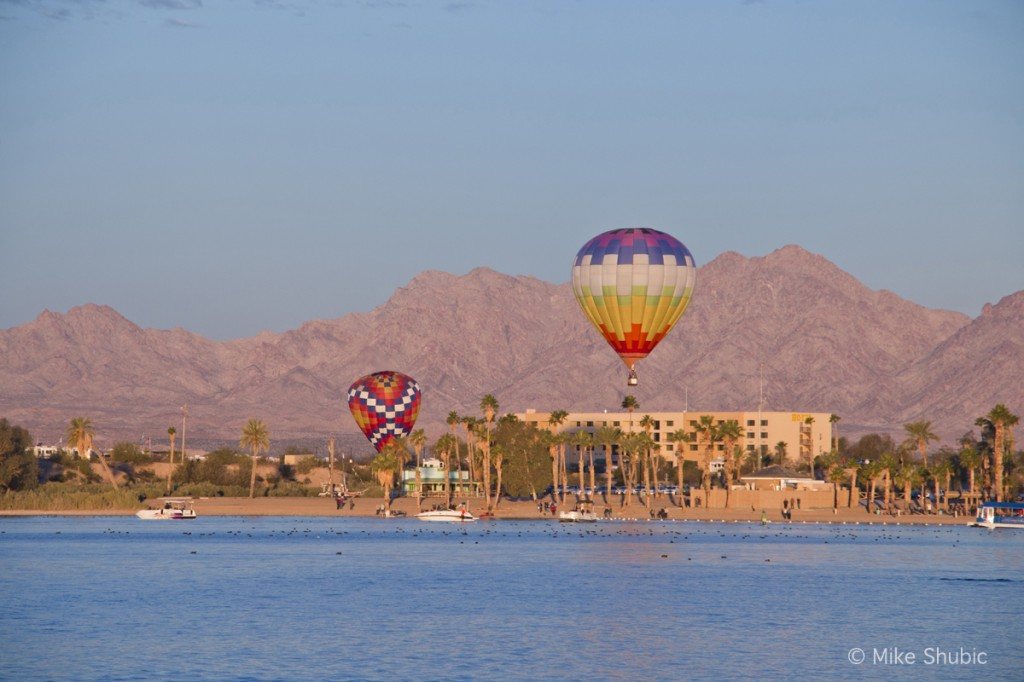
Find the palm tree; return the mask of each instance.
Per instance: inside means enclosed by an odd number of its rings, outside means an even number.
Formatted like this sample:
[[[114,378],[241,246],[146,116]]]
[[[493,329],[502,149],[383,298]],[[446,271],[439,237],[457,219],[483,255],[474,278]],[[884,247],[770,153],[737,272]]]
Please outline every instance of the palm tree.
[[[837,453],[833,452],[823,458],[826,478],[832,485],[833,489],[833,505],[834,511],[838,509],[838,486],[847,480],[848,472],[846,465],[842,462]]]
[[[495,443],[489,450],[496,473],[495,501],[494,506],[496,508],[500,505],[502,481],[503,467],[506,456],[505,448],[499,443]]]
[[[645,455],[642,461],[644,477],[645,505],[650,509],[652,492],[651,485],[651,470],[653,467],[653,460],[652,456],[653,446],[653,432],[655,424],[655,420],[649,415],[644,415],[640,420],[639,424],[646,438],[645,445]]]
[[[493,424],[496,415],[499,409],[499,403],[493,394],[487,394],[480,400],[480,408],[486,423],[489,425]]]
[[[478,427],[478,420],[471,416],[464,416],[461,420],[466,436],[468,466],[471,480],[475,481],[482,478],[482,472],[478,472],[476,467],[477,463],[477,455],[476,450]]]
[[[499,404],[496,398],[491,394],[487,394],[480,400],[480,408],[483,414],[486,433],[484,441],[483,456],[483,473],[485,492],[485,500],[487,509],[491,509],[491,491],[490,487],[491,475],[491,432],[495,416],[499,409]]]
[[[667,435],[668,441],[675,444],[674,451],[676,456],[677,472],[677,491],[677,506],[682,507],[683,503],[684,477],[684,455],[685,457],[684,445],[693,441],[693,437],[683,429],[679,429]]]
[[[408,437],[397,436],[390,442],[396,445],[392,453],[396,459],[397,463],[396,473],[400,475],[404,471],[405,467],[410,460],[410,454],[408,449],[410,445]],[[401,485],[401,480],[399,477],[398,484]]]
[[[243,448],[251,448],[252,456],[252,466],[249,497],[254,498],[257,463],[259,454],[269,449],[269,432],[266,426],[260,419],[250,418],[243,429],[239,445]]]
[[[748,450],[743,458],[743,461],[739,469],[741,476],[745,467],[750,472],[756,471],[760,467],[761,455],[759,451],[755,449],[756,450]]]
[[[718,433],[712,415],[700,415],[695,430],[700,456],[699,464],[702,475],[702,486],[705,495],[704,499],[705,507],[709,506],[711,481],[710,466],[713,455],[714,445],[718,438]]]
[[[995,498],[998,503],[1003,500],[1003,486],[1004,450],[1010,449],[1006,446],[1012,442],[1012,429],[1019,421],[1019,417],[1011,412],[1004,404],[998,403],[985,417],[994,425],[995,435],[993,449],[993,482],[995,490]]]
[[[552,500],[554,501],[561,491],[561,502],[564,503],[564,489],[568,482],[563,479],[561,489],[559,485],[560,472],[562,468],[561,464],[564,457],[564,439],[554,437],[551,442],[552,447],[549,451],[552,463],[552,473],[553,479]],[[569,413],[563,409],[554,410],[549,416],[548,424],[552,434],[556,434],[567,418]]]
[[[876,486],[878,479],[882,474],[882,466],[880,460],[874,460],[860,466],[861,472],[868,483],[868,495],[866,503],[866,509],[869,514],[873,512],[875,501]]]
[[[494,444],[488,432],[486,422],[481,421],[476,425],[474,437],[477,447],[477,459],[476,464],[482,476],[485,497],[485,501],[487,510],[491,510],[493,493],[491,484],[492,480],[492,470],[491,449]]]
[[[908,437],[917,447],[924,467],[928,467],[927,450],[928,441],[936,441],[940,438],[931,431],[932,421],[917,421],[902,425],[908,435]]]
[[[393,485],[395,473],[399,466],[399,461],[395,451],[401,447],[393,441],[387,444],[382,450],[371,462],[371,470],[384,492],[384,498],[388,514],[390,514],[391,502],[391,490]]]
[[[814,480],[815,474],[814,463],[815,455],[813,451],[813,442],[810,435],[810,428],[807,435],[807,444],[805,447],[804,444],[803,433],[801,436],[801,448],[806,447],[809,469],[809,477]],[[809,426],[813,426],[815,420],[813,416],[809,416],[804,419],[804,423]]]
[[[778,441],[774,447],[775,452],[775,456],[778,460],[779,465],[784,465],[787,457],[787,452],[788,444],[783,441]]]
[[[444,466],[444,483],[445,507],[450,506],[451,502],[451,488],[450,483],[452,452],[458,448],[458,438],[453,434],[443,434],[435,443],[433,447],[434,452],[440,456]]]
[[[66,431],[66,439],[69,445],[73,445],[81,457],[89,461],[95,433],[90,419],[82,417],[77,417],[71,419]],[[102,453],[99,453],[98,459],[105,474],[115,490],[119,487],[115,478]]]
[[[460,417],[456,411],[450,411],[446,418],[446,422],[449,428],[451,435],[456,438],[456,448],[454,454],[455,458],[458,459],[458,453],[457,430],[461,423]]]
[[[454,411],[450,411],[446,418],[446,422],[449,427],[449,431],[455,440],[454,441],[453,453],[454,459],[459,465],[461,471],[461,462],[459,452],[459,443],[457,435],[457,431],[462,422],[460,416]]]
[[[975,419],[975,425],[981,427],[981,440],[976,444],[982,456],[980,467],[980,497],[991,494],[991,476],[990,469],[994,460],[994,445],[996,433],[996,426],[985,416]]]
[[[535,453],[544,451],[547,447],[546,437],[550,437],[550,433],[545,430],[541,430],[532,424],[527,427],[525,440],[520,449],[520,453],[523,459],[523,465],[526,478],[529,484],[531,495],[531,499],[536,503],[539,498],[536,490],[535,481],[532,473],[530,464],[531,458]]]
[[[643,446],[640,439],[640,434],[631,433],[624,435],[620,442],[620,463],[622,470],[625,487],[625,494],[624,505],[628,507],[632,504],[632,497],[635,484],[635,478],[637,454],[640,452]]]
[[[948,510],[948,505],[949,485],[953,470],[951,463],[945,460],[940,460],[933,465],[929,472],[932,478],[934,491],[936,510],[940,507],[940,499],[942,499],[941,506],[943,510]],[[944,499],[940,494],[940,483],[945,486],[946,496]]]
[[[661,493],[659,491],[661,471],[660,470],[663,460],[661,453],[662,447],[661,443],[649,437],[648,449],[652,482],[652,495],[654,499],[659,498]]]
[[[606,503],[610,499],[612,492],[612,454],[613,448],[619,441],[622,434],[621,430],[611,427],[604,426],[599,428],[596,433],[596,441],[602,445],[605,461],[606,495]]]
[[[859,504],[859,489],[857,483],[858,475],[861,470],[861,465],[854,461],[847,461],[845,465],[850,482],[850,487],[848,499],[848,508],[852,508],[855,504]]]
[[[642,471],[644,478],[644,504],[649,510],[652,504],[651,483],[651,473],[652,453],[659,446],[647,432],[642,432],[635,435],[638,441],[637,458],[637,466],[642,467]]]
[[[413,449],[415,454],[416,461],[415,482],[417,494],[417,509],[422,512],[422,474],[421,470],[422,464],[422,454],[427,442],[427,438],[424,429],[417,429],[412,432],[408,438],[408,442]]]
[[[583,439],[583,446],[587,453],[587,460],[589,475],[589,486],[586,487],[591,491],[586,497],[592,500],[596,493],[596,485],[594,460],[595,440],[594,434],[586,433],[586,439]]]
[[[633,432],[633,428],[632,416],[634,411],[640,407],[638,400],[632,395],[626,395],[621,403],[621,407],[629,412],[629,434]]]
[[[898,467],[894,479],[897,485],[903,488],[904,501],[908,511],[911,503],[911,497],[912,489],[918,485],[922,479],[920,466],[909,462],[905,462]]]
[[[968,470],[970,496],[972,501],[971,505],[976,505],[977,501],[976,494],[976,471],[981,466],[983,458],[981,452],[972,444],[966,445],[960,450],[958,457],[960,464]]]
[[[838,422],[842,419],[837,414],[831,413],[829,419],[829,421],[832,426],[832,450],[838,454],[839,449],[839,435]]]
[[[172,426],[167,429],[167,431],[169,438],[170,449],[169,450],[169,463],[166,481],[166,490],[165,494],[169,495],[171,491],[171,476],[173,468],[175,446],[176,432],[176,428]]]
[[[584,458],[587,452],[592,446],[593,438],[590,433],[582,430],[573,433],[573,445],[576,447],[578,455],[578,474],[579,486],[584,498],[587,498],[584,492],[587,488],[585,478]],[[591,476],[593,476],[592,463],[591,457]]]
[[[730,507],[730,491],[733,479],[737,472],[735,468],[738,461],[735,451],[738,447],[738,443],[743,435],[743,429],[737,420],[726,420],[717,427],[718,438],[724,442],[724,454],[725,464],[724,468],[726,487],[726,507]]]
[[[892,453],[885,453],[878,459],[878,464],[884,487],[884,507],[887,513],[891,511],[892,486],[893,474],[896,470],[898,466],[897,462]]]

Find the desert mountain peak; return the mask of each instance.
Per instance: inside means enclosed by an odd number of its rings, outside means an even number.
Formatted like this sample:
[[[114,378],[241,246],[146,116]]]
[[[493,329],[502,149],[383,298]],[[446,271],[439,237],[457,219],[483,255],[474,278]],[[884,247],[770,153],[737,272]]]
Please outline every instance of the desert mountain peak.
[[[598,410],[616,408],[622,398],[623,365],[579,312],[569,286],[477,267],[462,276],[433,270],[420,273],[376,309],[329,320],[313,320],[287,332],[219,342],[180,330],[141,329],[107,306],[83,305],[62,314],[45,311],[31,323],[0,332],[0,413],[26,424],[42,437],[60,430],[70,415],[92,415],[100,433],[137,437],[140,432],[162,432],[184,402],[189,402],[192,434],[233,438],[247,418],[259,415],[277,438],[355,431],[344,407],[344,394],[353,379],[386,366],[413,375],[425,389],[421,424],[436,432],[449,410],[475,414],[482,394],[495,393],[504,411],[553,408]],[[898,429],[905,414],[923,412],[945,436],[958,435],[997,397],[1020,410],[1024,401],[1024,291],[1004,298],[973,321],[959,313],[928,309],[889,293],[871,290],[821,256],[793,244],[759,257],[724,252],[699,270],[697,294],[678,326],[640,366],[641,384],[636,393],[643,410],[672,409],[682,404],[685,390],[693,409],[743,409],[757,405],[759,367],[764,366],[768,409],[822,410],[841,414],[846,434],[869,428]]]

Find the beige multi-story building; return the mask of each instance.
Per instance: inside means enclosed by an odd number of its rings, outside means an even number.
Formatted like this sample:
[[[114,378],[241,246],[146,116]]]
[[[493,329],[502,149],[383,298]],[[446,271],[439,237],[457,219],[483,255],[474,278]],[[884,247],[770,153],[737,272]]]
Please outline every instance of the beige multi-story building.
[[[698,420],[705,415],[710,415],[717,425],[729,420],[736,420],[744,432],[739,444],[744,452],[760,452],[764,455],[775,455],[777,443],[785,443],[786,462],[805,463],[810,456],[830,452],[832,428],[829,413],[779,411],[767,412],[733,412],[688,410],[676,412],[634,412],[632,416],[626,412],[570,413],[558,429],[567,432],[586,431],[593,434],[603,427],[619,428],[624,432],[642,432],[639,422],[647,414],[654,420],[653,439],[660,444],[660,455],[671,460],[676,458],[678,446],[686,449],[683,458],[696,461],[698,457],[698,446],[696,442],[673,443],[668,435],[681,429],[693,437]],[[530,409],[516,415],[520,420],[536,424],[540,428],[550,428],[550,413]],[[720,442],[715,444],[716,452],[724,452],[724,444]]]

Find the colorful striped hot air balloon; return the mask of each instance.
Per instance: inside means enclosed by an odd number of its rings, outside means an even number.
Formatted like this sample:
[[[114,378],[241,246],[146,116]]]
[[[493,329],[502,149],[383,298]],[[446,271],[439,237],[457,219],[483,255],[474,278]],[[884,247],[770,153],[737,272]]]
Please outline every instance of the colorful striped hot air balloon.
[[[353,383],[348,392],[348,402],[351,413],[360,429],[379,453],[392,439],[410,436],[417,418],[420,406],[421,390],[417,382],[407,375],[393,371],[381,371],[362,377]]]
[[[626,228],[605,232],[588,241],[578,252],[572,271],[572,285],[577,300],[586,315],[625,363],[629,370],[628,386],[637,385],[635,363],[649,354],[680,318],[690,301],[696,278],[696,267],[691,253],[680,241],[666,233],[647,228]]]

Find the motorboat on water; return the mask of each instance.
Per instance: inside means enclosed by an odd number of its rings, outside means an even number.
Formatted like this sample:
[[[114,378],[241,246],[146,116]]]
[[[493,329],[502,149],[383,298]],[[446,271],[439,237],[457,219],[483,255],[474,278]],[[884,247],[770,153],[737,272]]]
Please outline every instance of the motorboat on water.
[[[1024,530],[1024,503],[1018,502],[986,502],[979,507],[976,519],[968,525],[990,529],[1003,528],[1014,528]]]
[[[423,521],[440,522],[468,522],[475,521],[478,519],[466,509],[457,509],[455,510],[439,510],[422,512],[416,515],[416,518]]]
[[[163,505],[159,508],[155,509],[151,508],[140,510],[135,514],[139,519],[148,520],[191,520],[198,517],[193,507],[193,502],[192,498],[161,498]]]
[[[591,511],[571,510],[573,511],[568,511],[560,512],[559,517],[559,521],[563,523],[583,523],[596,522],[598,519],[597,515]]]

